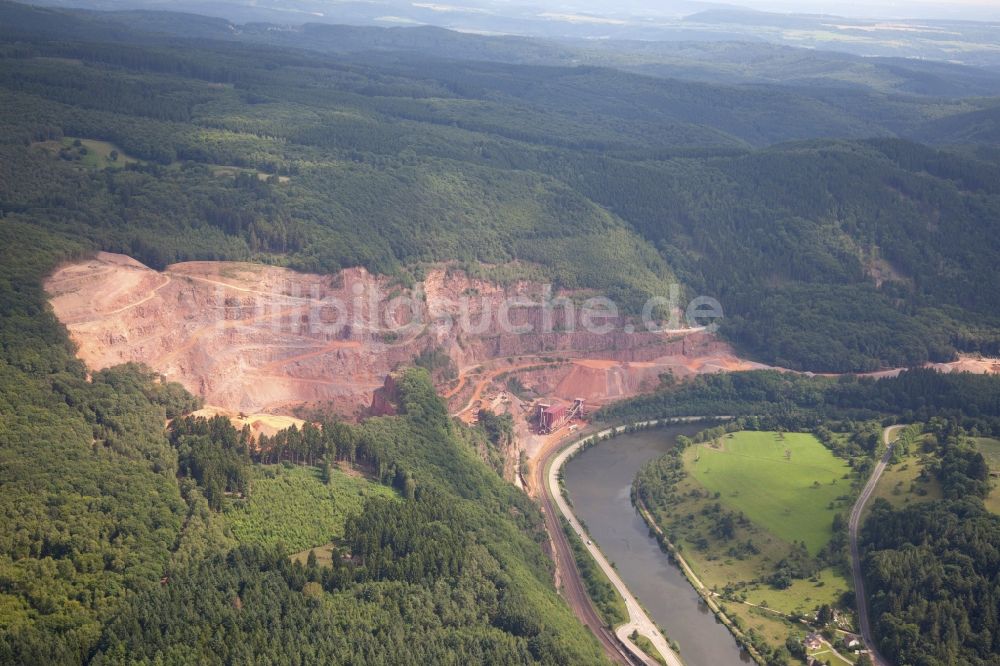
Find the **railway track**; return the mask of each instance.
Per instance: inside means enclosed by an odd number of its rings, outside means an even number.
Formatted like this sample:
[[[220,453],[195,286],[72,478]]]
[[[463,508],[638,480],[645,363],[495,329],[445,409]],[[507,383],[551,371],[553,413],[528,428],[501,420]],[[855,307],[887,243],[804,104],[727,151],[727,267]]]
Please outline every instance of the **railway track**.
[[[553,545],[553,557],[561,577],[563,594],[573,611],[598,639],[607,655],[616,663],[629,666],[642,665],[622,644],[612,630],[603,621],[593,605],[577,568],[573,552],[559,519],[559,513],[544,483],[545,470],[553,457],[558,454],[562,447],[557,445],[548,450],[535,464],[533,484],[541,489],[540,496],[546,527]]]

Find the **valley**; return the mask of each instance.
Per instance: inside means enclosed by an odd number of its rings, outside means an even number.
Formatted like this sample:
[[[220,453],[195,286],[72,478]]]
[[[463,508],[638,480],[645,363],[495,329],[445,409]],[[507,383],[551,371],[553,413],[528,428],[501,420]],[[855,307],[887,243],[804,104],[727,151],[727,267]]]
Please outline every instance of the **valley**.
[[[174,264],[159,273],[122,254],[98,253],[94,258],[60,267],[44,282],[54,311],[67,328],[81,358],[94,371],[132,361],[147,364],[170,381],[178,381],[207,404],[195,416],[223,415],[258,439],[293,425],[301,428],[312,412],[336,413],[350,420],[395,412],[396,389],[392,377],[397,370],[432,352],[437,387],[453,415],[468,427],[476,425],[481,410],[512,417],[514,437],[503,453],[503,476],[543,503],[547,517],[555,511],[540,476],[566,444],[594,430],[583,420],[575,420],[550,433],[540,432],[534,422],[538,403],[568,404],[582,398],[588,414],[605,405],[702,375],[770,369],[765,365],[740,358],[726,343],[697,327],[658,334],[596,335],[585,331],[517,332],[506,330],[494,320],[471,336],[450,321],[460,299],[473,293],[482,298],[469,318],[479,321],[506,299],[541,293],[539,285],[523,282],[506,287],[474,279],[446,266],[433,267],[411,291],[359,268],[326,276],[299,273],[278,267],[232,262],[193,262]],[[694,465],[692,483],[722,492],[746,511],[748,499],[731,487],[763,492],[760,516],[751,512],[755,556],[735,564],[693,558],[699,576],[715,594],[724,586],[730,614],[742,626],[752,625],[760,640],[782,643],[789,614],[800,614],[820,604],[835,604],[850,587],[828,567],[813,575],[814,585],[794,580],[789,591],[775,595],[759,588],[752,572],[782,557],[781,548],[801,540],[812,555],[828,540],[828,516],[803,516],[791,523],[787,507],[807,505],[774,492],[783,478],[751,481],[746,463],[762,464],[761,473],[773,468],[759,453],[719,459],[738,461],[735,468],[699,471],[716,450],[705,445],[686,451],[686,464]],[[556,576],[575,611],[615,655],[632,629],[609,633],[593,613],[557,522],[547,524],[555,552]],[[265,507],[297,501],[289,486],[272,500],[254,499],[241,514],[230,512],[235,534],[258,534],[265,544],[277,542]],[[799,466],[826,451],[790,432],[774,444]],[[970,357],[932,367],[942,371],[997,373],[997,360]],[[320,530],[298,521],[305,535],[280,539],[297,550],[308,545],[329,559]],[[540,306],[520,309],[518,323],[541,325]],[[381,293],[412,297],[404,309],[385,306]],[[731,435],[716,446],[758,449],[763,442],[732,443]],[[871,373],[873,378],[898,376],[899,369]],[[266,497],[266,483],[258,480],[256,498]],[[704,537],[688,535],[681,540],[689,546]],[[839,502],[835,485],[828,506]],[[737,475],[726,481],[726,469]]]
[[[470,423],[482,407],[514,412],[520,435],[511,470],[521,449],[531,457],[546,438],[533,435],[526,426],[531,404],[540,399],[568,402],[580,397],[593,407],[655,389],[666,372],[678,379],[704,373],[765,367],[739,358],[727,344],[695,328],[653,333],[567,331],[559,328],[560,308],[550,332],[544,330],[541,306],[513,308],[506,314],[512,326],[537,326],[538,333],[505,332],[497,315],[505,300],[541,294],[541,285],[524,282],[504,288],[444,267],[432,268],[424,281],[408,292],[358,267],[330,276],[298,273],[282,268],[230,262],[191,262],[171,265],[161,274],[123,255],[100,253],[94,259],[61,267],[45,282],[55,314],[67,326],[81,359],[94,371],[128,362],[145,363],[168,380],[178,382],[206,402],[201,414],[222,413],[252,424],[260,432],[298,422],[310,409],[323,408],[350,419],[381,412],[377,396],[388,374],[429,350],[444,356],[456,379],[441,378],[441,390],[455,414]],[[468,318],[483,330],[469,333],[462,329],[458,301],[469,298]],[[395,312],[384,298],[419,294]],[[507,386],[516,377],[526,398],[517,397]]]
[[[267,664],[623,664],[804,666],[812,661],[868,666],[861,643],[883,664],[995,666],[999,654],[1000,430],[1000,82],[991,24],[780,15],[682,2],[682,13],[647,23],[639,7],[532,11],[487,1],[490,10],[310,1],[324,12],[302,14],[265,2],[184,0],[199,16],[134,0],[45,0],[47,7],[0,0],[0,665]],[[413,16],[493,32],[367,24]]]
[[[541,303],[542,285],[524,281],[506,287],[470,277],[446,266],[432,267],[423,281],[406,291],[390,279],[356,268],[325,276],[257,264],[203,261],[174,264],[159,273],[124,255],[101,252],[92,259],[61,267],[44,282],[56,316],[67,326],[80,358],[94,371],[129,362],[144,363],[170,381],[176,381],[204,400],[203,417],[223,413],[239,427],[250,423],[254,434],[272,434],[322,409],[351,420],[385,412],[380,395],[388,374],[430,351],[446,360],[446,373],[436,372],[439,388],[453,414],[467,424],[474,423],[480,408],[512,416],[517,436],[505,453],[504,476],[521,487],[544,452],[573,432],[575,425],[552,434],[540,434],[531,424],[538,403],[569,404],[580,397],[589,413],[609,403],[656,390],[667,376],[672,383],[704,374],[761,370],[771,366],[742,358],[726,342],[696,327],[658,333],[626,332],[627,318],[615,319],[615,330],[605,334],[559,328],[566,311],[556,307],[547,333]],[[944,372],[1000,373],[1000,361],[966,356],[954,362],[928,365]],[[503,303],[519,297],[536,305],[509,309],[507,331],[498,317]],[[895,376],[901,369],[869,373],[875,377]],[[462,322],[474,322],[478,330],[468,333]],[[531,326],[532,332],[513,332],[516,326]]]

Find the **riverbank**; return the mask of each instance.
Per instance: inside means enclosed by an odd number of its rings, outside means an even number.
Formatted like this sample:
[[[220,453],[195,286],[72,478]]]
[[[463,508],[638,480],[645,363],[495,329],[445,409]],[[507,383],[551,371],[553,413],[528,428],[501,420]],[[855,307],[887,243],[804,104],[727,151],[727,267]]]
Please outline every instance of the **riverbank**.
[[[721,428],[706,431],[644,467],[632,485],[632,501],[650,530],[709,608],[759,664],[795,657],[805,662],[816,650],[802,651],[805,632],[833,631],[847,637],[842,643],[831,634],[827,651],[837,663],[852,664],[854,659],[840,655],[858,628],[851,615],[852,579],[845,569],[857,564],[856,545],[848,556],[848,511],[852,541],[856,540],[858,517],[876,482],[885,457],[868,479],[869,468],[861,467],[863,474],[851,473],[852,466],[837,458],[812,435],[765,431],[729,432]],[[887,445],[898,425],[881,432]]]
[[[658,651],[669,666],[683,666],[680,656],[670,647],[666,638],[639,603],[601,550],[592,540],[588,539],[585,547],[620,595],[624,599],[629,618],[628,622],[615,628],[614,632],[618,639],[633,655],[644,663],[654,666],[659,662],[646,653],[629,638],[633,632],[646,637]],[[545,491],[574,531],[582,536],[585,530],[564,496],[559,482],[563,465],[575,455],[585,448],[636,426],[619,426],[605,429],[589,437],[579,439],[562,448],[545,467]],[[642,428],[659,425],[660,421],[650,421],[635,425]]]
[[[750,640],[737,626],[716,601],[712,593],[707,589],[675,546],[666,536],[656,523],[646,506],[633,490],[632,497],[634,505],[651,531],[655,533],[657,540],[677,565],[688,581],[715,616],[733,635],[742,648],[753,658],[756,663],[762,666],[766,666],[766,660],[753,646]]]
[[[596,434],[571,443],[581,445],[568,453],[563,469],[563,481],[574,513],[585,527],[588,537],[597,545],[625,583],[636,595],[647,615],[661,628],[669,644],[688,666],[742,666],[750,660],[725,627],[717,621],[691,585],[651,536],[649,528],[628,499],[635,473],[647,462],[669,451],[679,436],[691,436],[712,424],[699,425],[706,417],[688,418],[681,420],[649,421],[604,429]]]

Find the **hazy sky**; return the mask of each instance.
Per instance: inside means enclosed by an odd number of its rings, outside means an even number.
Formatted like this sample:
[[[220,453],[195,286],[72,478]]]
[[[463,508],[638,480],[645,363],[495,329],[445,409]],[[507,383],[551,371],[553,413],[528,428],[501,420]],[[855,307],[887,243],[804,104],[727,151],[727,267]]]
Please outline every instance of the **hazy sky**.
[[[861,17],[910,17],[943,18],[947,17],[980,20],[1000,20],[1000,0],[953,0],[946,2],[931,0],[876,0],[870,1],[852,0],[729,0],[734,4],[772,11],[822,13]]]
[[[200,0],[211,15],[230,5],[250,5],[272,9],[291,8],[297,10],[304,7],[331,13],[344,2],[360,7],[369,2],[373,8],[385,6],[388,12],[394,6],[438,7],[441,11],[480,6],[503,15],[508,9],[517,14],[527,8],[560,13],[580,11],[593,14],[627,14],[653,16],[678,16],[696,11],[699,4],[741,6],[766,11],[789,13],[829,14],[867,19],[876,18],[944,18],[1000,22],[1000,0]],[[123,6],[146,6],[167,7],[175,0],[20,0],[45,4],[63,4],[101,8],[119,8]],[[182,3],[187,11],[199,6],[199,0],[188,0]]]
[[[860,18],[952,18],[978,20],[1000,20],[1000,0],[702,0],[702,2],[743,6],[761,10],[791,13],[821,13]],[[592,10],[611,13],[624,8],[628,11],[647,11],[652,14],[658,14],[657,10],[673,4],[670,0],[522,0],[524,4],[544,6],[548,8],[565,8],[575,6],[586,6]],[[451,4],[464,4],[459,0],[453,0]],[[509,0],[512,5],[518,4],[518,0]]]

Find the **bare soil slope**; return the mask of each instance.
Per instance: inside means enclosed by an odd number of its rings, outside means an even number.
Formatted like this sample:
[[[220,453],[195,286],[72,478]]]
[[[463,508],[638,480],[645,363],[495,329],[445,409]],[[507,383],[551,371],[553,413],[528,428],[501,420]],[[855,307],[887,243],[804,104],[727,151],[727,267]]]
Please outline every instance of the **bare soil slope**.
[[[375,282],[365,271],[355,270],[339,277],[339,289],[331,277],[298,274],[284,269],[247,264],[196,262],[172,265],[162,275],[124,256],[101,253],[95,259],[61,268],[46,283],[56,315],[67,326],[83,360],[95,370],[128,361],[141,361],[205,398],[207,403],[242,412],[283,411],[293,404],[329,401],[346,408],[364,403],[365,395],[380,384],[394,358],[392,353],[378,353],[362,343],[365,335],[346,328],[337,339],[302,324],[312,305],[311,295],[323,297]]]

